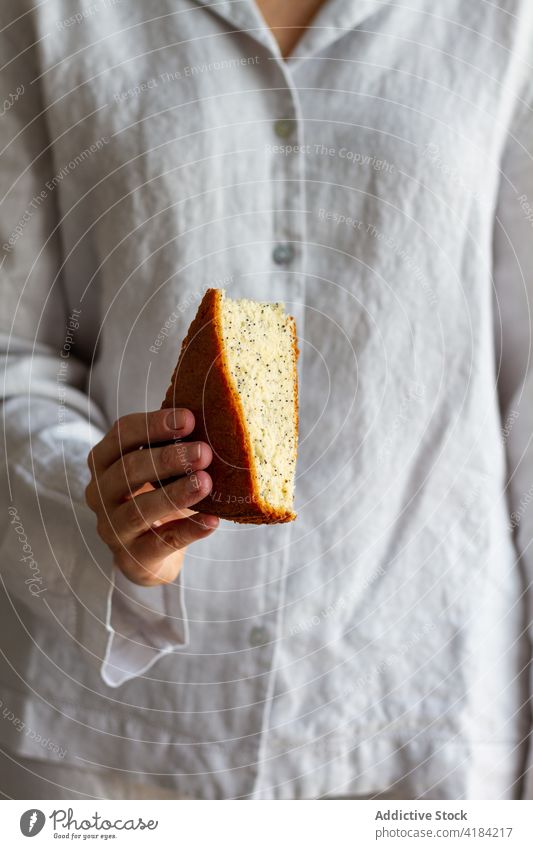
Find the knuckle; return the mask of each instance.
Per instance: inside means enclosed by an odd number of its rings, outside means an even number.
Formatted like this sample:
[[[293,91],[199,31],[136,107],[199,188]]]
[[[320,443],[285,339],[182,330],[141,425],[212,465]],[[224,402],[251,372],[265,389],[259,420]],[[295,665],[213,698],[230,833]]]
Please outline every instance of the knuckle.
[[[99,535],[103,542],[110,546],[114,545],[117,541],[117,537],[108,520],[103,518],[100,515],[97,519],[97,523],[96,527],[98,535]]]
[[[87,456],[87,464],[92,474],[96,473],[95,472],[96,465],[95,458],[95,448],[94,448],[89,451],[89,452]]]
[[[123,520],[125,524],[131,531],[136,532],[146,531],[148,523],[135,499],[131,499],[122,509],[123,515]]]
[[[86,504],[88,505],[90,509],[94,511],[95,509],[94,488],[92,480],[87,486],[84,493],[85,497]]]
[[[115,420],[111,429],[111,435],[119,451],[122,447],[124,443],[126,433],[128,425],[128,416],[123,416]]]
[[[174,550],[180,550],[186,546],[186,541],[183,533],[180,529],[176,528],[171,531],[168,531],[161,535],[162,544],[165,548],[169,547]]]
[[[175,471],[179,464],[180,455],[179,454],[179,447],[173,444],[164,446],[161,450],[160,459],[162,470],[167,471]]]
[[[125,453],[121,458],[119,462],[121,469],[124,478],[127,482],[134,479],[137,467],[138,461],[136,455],[133,453]]]
[[[115,420],[112,425],[111,432],[115,437],[119,437],[123,427],[124,426],[123,417],[120,417]]]
[[[110,429],[108,433],[107,438],[114,444],[118,445],[120,436],[120,420],[116,419]]]
[[[184,479],[181,478],[165,487],[165,493],[172,504],[176,507],[186,507],[186,497]]]

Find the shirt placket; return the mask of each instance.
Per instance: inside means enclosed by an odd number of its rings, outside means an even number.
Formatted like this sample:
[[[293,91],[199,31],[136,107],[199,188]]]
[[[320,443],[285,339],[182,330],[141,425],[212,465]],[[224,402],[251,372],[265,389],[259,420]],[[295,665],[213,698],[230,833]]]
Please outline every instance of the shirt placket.
[[[288,311],[295,317],[300,351],[299,370],[301,374],[305,353],[305,271],[306,249],[305,154],[304,127],[299,95],[289,63],[283,59],[273,35],[264,24],[253,2],[208,5],[206,0],[195,0],[261,44],[268,55],[265,64],[265,89],[275,95],[267,100],[272,113],[265,112],[264,135],[265,156],[269,158],[269,172],[271,176],[271,219],[269,265],[266,269],[268,300],[284,300]],[[260,796],[262,786],[269,783],[268,764],[280,742],[270,740],[269,726],[275,687],[275,670],[283,661],[282,627],[288,574],[290,569],[291,549],[295,535],[293,524],[275,527],[265,542],[266,556],[255,564],[258,574],[264,575],[262,609],[270,612],[249,621],[248,644],[253,653],[251,676],[268,675],[268,680],[261,701],[260,741],[254,780],[246,796]],[[258,239],[266,238],[262,232]]]
[[[272,291],[285,302],[287,309],[295,318],[300,352],[300,371],[304,355],[306,224],[305,201],[305,144],[303,136],[303,122],[298,93],[286,64],[279,56],[271,59],[276,68],[278,92],[270,125],[267,124],[266,152],[270,159],[272,210],[272,243],[270,256]],[[272,704],[275,688],[276,669],[283,660],[283,617],[286,600],[287,578],[290,568],[290,555],[294,529],[292,524],[283,527],[283,546],[276,546],[280,554],[280,579],[277,583],[276,615],[271,627],[275,628],[275,633],[268,636],[275,642],[263,712],[263,720],[258,765],[253,795],[259,795],[266,778],[272,746],[269,729]]]

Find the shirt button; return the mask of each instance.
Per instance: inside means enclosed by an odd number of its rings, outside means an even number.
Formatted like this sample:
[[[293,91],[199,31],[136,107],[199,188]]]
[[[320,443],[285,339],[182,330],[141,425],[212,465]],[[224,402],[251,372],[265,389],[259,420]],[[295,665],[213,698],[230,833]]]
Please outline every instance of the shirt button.
[[[260,626],[256,626],[251,629],[249,636],[249,642],[252,647],[258,647],[265,644],[268,640],[268,633],[266,628]]]
[[[275,246],[273,251],[272,258],[277,265],[285,265],[289,264],[293,261],[295,252],[292,244],[286,243],[280,243]]]
[[[294,130],[294,121],[289,119],[280,119],[275,122],[274,127],[274,131],[277,136],[282,139],[286,139],[290,137]]]

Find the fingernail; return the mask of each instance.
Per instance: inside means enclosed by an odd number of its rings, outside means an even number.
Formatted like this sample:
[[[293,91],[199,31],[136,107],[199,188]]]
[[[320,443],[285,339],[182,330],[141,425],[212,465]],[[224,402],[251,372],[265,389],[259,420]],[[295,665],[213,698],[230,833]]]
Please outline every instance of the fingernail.
[[[201,447],[199,443],[194,443],[187,446],[186,451],[186,456],[188,461],[191,462],[196,461],[200,459],[201,451]]]
[[[191,492],[196,492],[200,490],[201,486],[201,482],[196,474],[191,474],[188,479],[188,487]]]
[[[177,409],[178,410],[173,410],[167,415],[166,420],[166,426],[171,430],[175,431],[179,431],[184,429],[186,424],[186,415],[184,411]]]

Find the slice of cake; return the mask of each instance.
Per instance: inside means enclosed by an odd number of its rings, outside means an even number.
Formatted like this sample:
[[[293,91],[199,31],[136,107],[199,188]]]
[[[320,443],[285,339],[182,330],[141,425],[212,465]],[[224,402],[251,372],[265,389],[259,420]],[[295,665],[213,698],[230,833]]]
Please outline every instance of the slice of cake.
[[[212,448],[213,460],[207,471],[213,479],[213,489],[209,496],[197,504],[194,509],[243,523],[280,523],[294,520],[293,495],[297,452],[298,396],[296,363],[298,354],[295,320],[286,314],[282,304],[228,299],[223,290],[209,288],[206,292],[182,346],[178,362],[162,407],[186,407],[195,414],[195,429],[188,439],[206,441]]]

